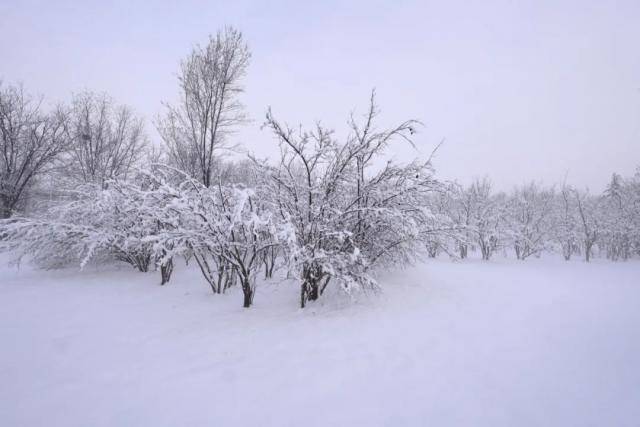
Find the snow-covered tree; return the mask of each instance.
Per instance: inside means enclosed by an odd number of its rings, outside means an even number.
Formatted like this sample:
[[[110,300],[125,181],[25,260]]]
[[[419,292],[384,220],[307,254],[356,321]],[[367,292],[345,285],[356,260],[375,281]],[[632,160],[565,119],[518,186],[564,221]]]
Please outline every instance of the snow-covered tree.
[[[483,260],[489,260],[498,248],[504,236],[505,218],[505,198],[504,194],[492,194],[492,185],[488,178],[476,179],[469,188],[469,201],[471,208],[471,219],[469,228],[475,239],[476,243],[480,249]]]
[[[572,255],[579,252],[580,248],[581,235],[577,206],[574,195],[574,190],[565,184],[555,196],[555,200],[553,206],[553,210],[551,214],[551,222],[550,231],[552,235],[552,239],[560,250],[565,260],[570,260]]]
[[[613,174],[612,178],[604,193],[601,207],[604,211],[603,216],[603,232],[600,238],[600,243],[605,249],[607,258],[612,260],[627,259],[632,255],[635,238],[637,237],[639,224],[637,219],[640,212],[640,200],[635,192],[633,179],[627,180],[617,174]]]
[[[538,254],[543,250],[549,247],[550,239],[550,222],[554,199],[553,191],[544,189],[533,182],[516,189],[508,199],[506,210],[506,225],[518,260],[523,260],[532,255]]]
[[[588,191],[573,190],[573,194],[577,209],[577,216],[585,258],[585,261],[589,262],[593,254],[593,248],[601,234],[603,225],[600,214],[600,202],[599,198],[592,197]]]
[[[452,243],[460,259],[468,258],[469,248],[473,245],[474,237],[472,233],[472,227],[473,211],[474,207],[472,193],[470,189],[466,189],[456,183],[451,183],[446,189],[447,198],[449,199],[446,205],[449,217],[453,225],[454,230],[451,234]]]
[[[427,205],[433,214],[433,216],[430,220],[431,224],[423,239],[426,245],[427,253],[430,258],[435,258],[439,253],[444,252],[453,258],[465,258],[467,254],[467,248],[469,243],[468,236],[468,224],[466,220],[458,197],[460,194],[460,187],[454,183],[442,184],[432,195],[427,198]]]
[[[144,273],[154,264],[154,255],[152,243],[147,238],[157,232],[158,226],[154,219],[142,214],[145,207],[146,184],[138,180],[129,182],[108,181],[105,189],[90,184],[73,191],[74,200],[56,205],[39,218],[18,217],[3,221],[0,227],[4,236],[5,249],[13,249],[19,257],[27,255],[46,267],[57,267],[78,261],[82,266],[98,255],[102,259],[110,258],[127,263]]]
[[[214,293],[223,293],[237,282],[241,286],[244,296],[243,307],[252,306],[255,290],[255,279],[257,272],[261,270],[264,260],[265,252],[279,245],[275,226],[271,219],[271,214],[256,197],[254,191],[241,185],[226,185],[219,181],[215,187],[207,187],[185,174],[168,167],[157,167],[145,174],[153,184],[141,192],[144,199],[137,203],[140,219],[147,225],[148,235],[140,241],[151,245],[159,266],[172,265],[173,258],[178,255],[190,256],[194,258],[202,274]]]
[[[370,106],[362,125],[351,116],[349,135],[344,143],[337,142],[331,131],[318,124],[312,132],[292,128],[277,121],[269,110],[265,125],[274,133],[280,143],[281,155],[279,164],[274,166],[258,164],[269,177],[260,190],[261,196],[284,225],[285,254],[292,270],[301,280],[300,304],[303,308],[308,301],[317,300],[331,281],[336,282],[345,290],[373,288],[377,287],[372,268],[381,264],[405,263],[414,259],[420,250],[419,246],[431,226],[433,216],[424,202],[436,185],[430,162],[415,161],[405,165],[397,165],[388,160],[381,168],[376,168],[390,144],[397,140],[409,141],[419,123],[411,119],[390,129],[380,130],[376,128],[377,108],[372,94]]]

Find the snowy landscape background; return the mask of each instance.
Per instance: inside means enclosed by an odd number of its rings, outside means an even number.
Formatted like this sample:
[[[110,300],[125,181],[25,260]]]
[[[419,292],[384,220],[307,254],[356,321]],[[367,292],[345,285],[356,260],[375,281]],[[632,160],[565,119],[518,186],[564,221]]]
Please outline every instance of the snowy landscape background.
[[[0,377],[0,425],[484,425],[636,425],[640,412],[640,156],[639,5],[635,2],[491,2],[482,4],[425,2],[228,3],[46,2],[28,0],[0,4]]]

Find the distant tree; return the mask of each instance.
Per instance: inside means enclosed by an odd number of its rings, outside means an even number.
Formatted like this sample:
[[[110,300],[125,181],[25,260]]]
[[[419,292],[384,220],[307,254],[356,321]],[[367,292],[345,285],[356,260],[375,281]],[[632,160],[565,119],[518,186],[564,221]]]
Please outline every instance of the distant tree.
[[[582,242],[586,263],[591,260],[593,253],[593,248],[597,241],[601,233],[602,222],[599,214],[600,202],[597,198],[591,196],[588,191],[584,191],[574,190],[574,198],[576,203],[578,216],[579,226],[582,236]]]
[[[448,215],[454,225],[455,231],[451,233],[451,239],[460,259],[466,259],[470,248],[474,241],[472,222],[473,218],[474,202],[473,195],[470,189],[466,189],[456,183],[449,185],[446,190],[446,194],[449,200],[446,206],[448,211]]]
[[[142,119],[136,116],[129,107],[115,104],[111,98],[105,94],[86,92],[74,96],[71,104],[69,122],[67,129],[68,137],[71,142],[64,174],[76,183],[85,184],[89,183],[103,186],[109,179],[127,179],[132,169],[139,164],[144,155],[147,143]]]
[[[627,180],[615,172],[604,193],[601,208],[605,210],[603,216],[603,232],[600,239],[600,244],[606,252],[606,258],[613,260],[627,260],[632,254],[638,232],[640,208],[640,199],[636,193],[633,178]]]
[[[243,89],[241,82],[246,72],[250,58],[250,52],[240,31],[228,27],[211,37],[205,47],[196,46],[182,63],[179,75],[180,89],[180,101],[175,105],[167,105],[167,112],[158,120],[158,129],[167,149],[169,159],[174,166],[188,173],[208,187],[215,183],[216,154],[221,149],[230,147],[229,136],[246,118],[243,107],[238,98]]]
[[[580,248],[581,234],[577,206],[574,195],[574,190],[566,184],[564,184],[558,194],[556,194],[551,217],[551,232],[554,240],[559,247],[562,254],[565,260],[569,261],[574,253],[579,252]]]
[[[49,113],[42,112],[40,100],[35,100],[25,92],[21,86],[2,86],[0,81],[0,218],[7,218],[23,204],[27,192],[37,179],[50,169],[54,163],[68,147],[68,140],[65,130],[67,119],[65,112],[59,108]]]
[[[466,246],[468,242],[466,235],[467,231],[467,224],[463,219],[464,216],[460,210],[457,197],[459,196],[459,186],[454,183],[450,183],[437,186],[433,194],[426,198],[427,205],[432,214],[427,220],[431,225],[425,233],[424,238],[428,256],[433,259],[441,252],[447,253],[450,257],[462,259],[466,257]],[[451,244],[453,244],[453,250],[451,250]]]
[[[471,220],[470,229],[481,252],[482,260],[489,260],[499,247],[504,232],[505,224],[505,198],[503,194],[492,194],[492,185],[488,178],[476,179],[468,189],[470,194],[471,214]]]
[[[507,226],[517,259],[522,260],[537,254],[549,246],[551,226],[550,221],[554,198],[553,191],[540,188],[536,183],[533,182],[516,189],[510,196],[507,203]]]

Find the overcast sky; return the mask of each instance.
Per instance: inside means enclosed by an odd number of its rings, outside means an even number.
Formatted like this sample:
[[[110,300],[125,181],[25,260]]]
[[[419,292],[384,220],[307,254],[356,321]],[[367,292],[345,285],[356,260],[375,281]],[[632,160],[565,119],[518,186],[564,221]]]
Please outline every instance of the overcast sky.
[[[72,92],[86,89],[105,91],[145,116],[150,136],[157,141],[152,120],[162,109],[162,102],[176,98],[178,65],[195,43],[205,43],[209,34],[228,24],[243,30],[253,55],[242,98],[253,121],[236,138],[260,157],[275,152],[276,143],[267,132],[260,129],[267,106],[271,106],[277,118],[293,123],[313,124],[316,119],[342,133],[349,111],[364,112],[371,89],[376,87],[384,125],[412,117],[426,123],[416,139],[418,150],[399,146],[395,155],[400,160],[427,155],[442,138],[447,139],[434,160],[440,176],[465,182],[487,173],[498,187],[504,189],[534,178],[550,184],[564,180],[600,191],[614,170],[628,176],[640,165],[640,1],[477,1],[355,1],[351,2],[255,1],[54,1],[4,0],[0,2],[0,78],[8,83],[22,82],[29,91],[45,95],[50,102],[68,100]]]

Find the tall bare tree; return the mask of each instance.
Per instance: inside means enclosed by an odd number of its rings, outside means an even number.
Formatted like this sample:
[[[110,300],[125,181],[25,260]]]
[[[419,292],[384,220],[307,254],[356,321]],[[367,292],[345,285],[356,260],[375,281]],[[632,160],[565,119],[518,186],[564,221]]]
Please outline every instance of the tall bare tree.
[[[37,178],[45,172],[67,147],[68,139],[65,132],[66,115],[60,108],[48,114],[43,113],[41,107],[42,101],[34,99],[23,91],[22,86],[0,86],[0,218],[8,218],[24,201],[27,191]]]
[[[143,122],[130,108],[124,105],[116,105],[110,97],[105,94],[86,92],[74,96],[70,110],[70,122],[67,130],[69,139],[72,143],[69,152],[69,163],[65,171],[74,181],[82,183],[90,183],[103,185],[107,179],[126,178],[132,167],[142,159],[147,141],[144,131]]]
[[[240,31],[227,27],[210,38],[206,46],[196,46],[182,63],[179,76],[180,88],[180,101],[176,106],[168,105],[165,115],[158,120],[158,129],[167,147],[169,158],[175,166],[187,172],[200,181],[207,187],[212,186],[215,167],[215,153],[221,148],[230,148],[228,137],[246,118],[243,107],[238,98],[243,89],[241,83],[250,60],[250,52]]]

